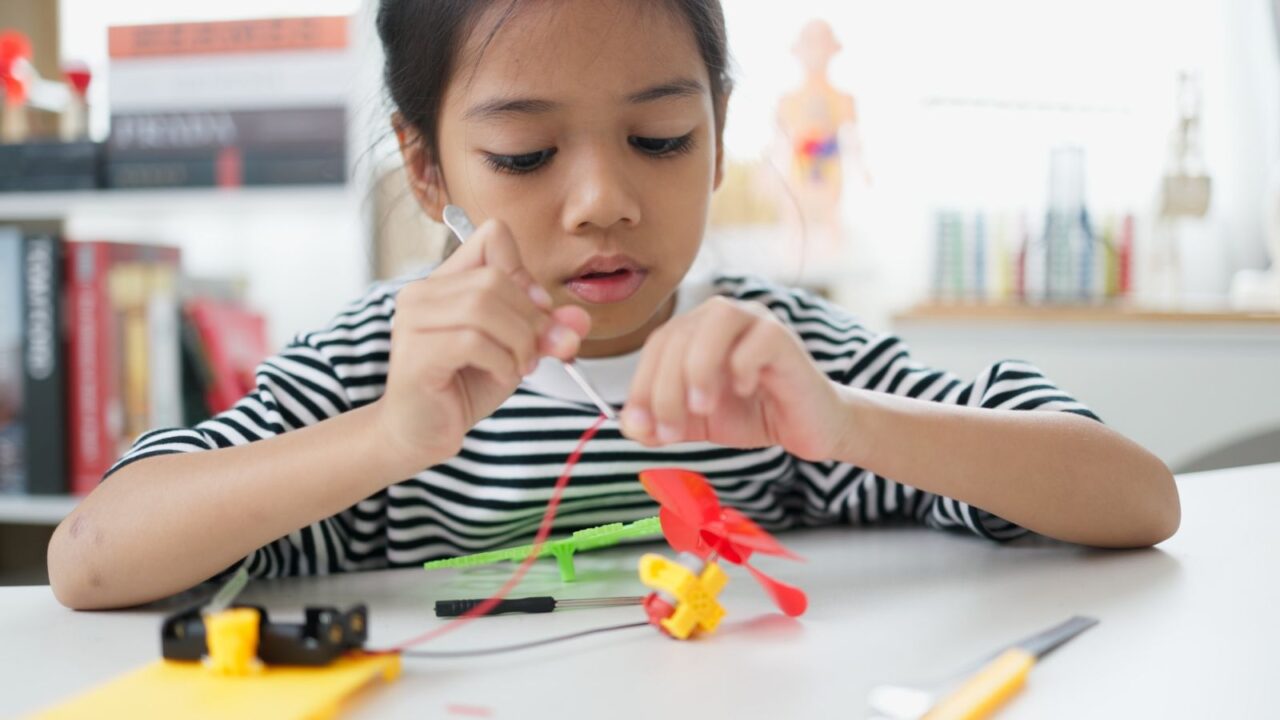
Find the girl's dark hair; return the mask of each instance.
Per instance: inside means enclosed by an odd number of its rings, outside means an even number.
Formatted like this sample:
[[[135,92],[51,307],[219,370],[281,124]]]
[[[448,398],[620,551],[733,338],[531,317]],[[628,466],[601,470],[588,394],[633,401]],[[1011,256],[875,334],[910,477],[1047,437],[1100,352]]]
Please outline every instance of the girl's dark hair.
[[[486,45],[512,14],[520,0],[380,0],[376,24],[385,55],[384,80],[391,99],[405,122],[420,134],[432,158],[438,158],[438,119],[446,90],[454,71],[459,52],[480,14],[502,1],[508,4],[502,18],[489,33]],[[723,130],[725,101],[732,87],[724,19],[719,0],[664,0],[670,9],[681,14],[689,23],[709,75],[717,130]],[[652,0],[633,0],[646,3]]]

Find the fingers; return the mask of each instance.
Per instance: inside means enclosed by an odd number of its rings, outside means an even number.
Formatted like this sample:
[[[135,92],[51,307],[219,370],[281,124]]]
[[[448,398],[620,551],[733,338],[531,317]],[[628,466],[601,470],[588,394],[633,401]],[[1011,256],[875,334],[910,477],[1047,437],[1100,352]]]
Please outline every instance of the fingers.
[[[581,340],[588,335],[591,324],[589,314],[582,308],[570,305],[557,308],[550,313],[552,324],[551,329],[542,336],[539,347],[542,354],[552,356],[565,361],[571,360],[578,355]]]
[[[789,349],[793,342],[785,328],[777,323],[758,323],[742,339],[729,359],[729,372],[733,385],[733,392],[740,397],[750,397],[758,392],[764,370],[775,365],[781,355]]]
[[[750,308],[727,302],[710,303],[696,343],[692,343],[683,355],[683,369],[687,382],[687,397],[683,400],[691,413],[704,416],[712,413],[718,404],[725,386],[731,380],[727,376],[726,358],[730,357],[743,337],[760,319]]]
[[[705,432],[706,418],[716,410],[727,387],[733,384],[731,359],[741,352],[739,347],[757,326],[777,323],[763,306],[718,298],[709,301],[686,317],[675,319],[654,333],[644,348],[623,415],[623,430],[630,437],[646,444],[665,444],[689,440]],[[752,343],[745,353],[759,352],[757,345]]]
[[[475,328],[459,328],[441,331],[435,334],[439,342],[433,344],[430,362],[426,363],[420,377],[431,389],[442,390],[453,381],[458,372],[466,368],[474,368],[488,374],[502,384],[517,384],[524,373],[518,359],[509,346],[483,331]]]
[[[653,383],[649,390],[650,406],[656,426],[656,434],[659,442],[665,444],[678,442],[685,436],[687,405],[686,379],[682,354],[687,351],[686,344],[690,338],[688,332],[672,332],[665,346],[665,351],[658,360]]]
[[[628,398],[621,416],[623,433],[640,442],[648,444],[656,440],[656,429],[652,411],[651,389],[666,348],[666,341],[671,330],[669,323],[651,333],[643,348],[639,364],[632,380]]]
[[[537,284],[525,268],[517,245],[507,226],[499,220],[490,219],[485,221],[469,239],[433,273],[449,275],[485,267],[495,268],[510,277],[520,289],[524,290],[536,306],[544,310],[551,310],[552,300],[549,294]]]
[[[397,305],[398,331],[432,335],[441,331],[468,328],[482,330],[509,350],[516,359],[522,375],[531,372],[540,355],[540,338],[554,331],[551,315],[538,309],[528,297],[497,269],[482,268],[469,273],[435,278],[402,289]],[[439,337],[433,339],[433,345],[442,345],[446,341]]]

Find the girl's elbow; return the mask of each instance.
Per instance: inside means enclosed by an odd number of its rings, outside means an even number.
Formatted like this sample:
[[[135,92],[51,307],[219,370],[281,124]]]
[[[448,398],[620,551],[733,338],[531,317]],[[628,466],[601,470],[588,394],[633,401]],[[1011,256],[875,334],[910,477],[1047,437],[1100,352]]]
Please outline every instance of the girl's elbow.
[[[1181,507],[1179,494],[1173,475],[1163,463],[1157,461],[1158,468],[1153,483],[1154,489],[1147,494],[1144,511],[1138,515],[1143,519],[1137,526],[1138,531],[1133,543],[1133,547],[1150,547],[1168,540],[1178,531],[1181,521]]]
[[[53,535],[47,548],[47,567],[51,589],[56,599],[67,608],[78,610],[100,609],[106,606],[103,602],[105,598],[105,580],[101,572],[95,568],[89,552],[84,546],[83,538],[79,537],[82,522],[74,512],[60,523]]]
[[[1159,505],[1159,510],[1154,545],[1169,539],[1179,530],[1181,521],[1181,508],[1179,492],[1173,476],[1166,467],[1162,466],[1164,473],[1161,481],[1164,488]]]

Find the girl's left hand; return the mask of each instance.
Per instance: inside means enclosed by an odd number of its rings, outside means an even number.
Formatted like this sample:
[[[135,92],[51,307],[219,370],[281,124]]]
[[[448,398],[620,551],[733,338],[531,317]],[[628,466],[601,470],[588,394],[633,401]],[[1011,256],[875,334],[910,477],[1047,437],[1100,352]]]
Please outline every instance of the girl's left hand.
[[[621,417],[624,435],[650,447],[698,440],[738,448],[781,446],[790,453],[807,460],[826,460],[832,457],[845,426],[840,397],[835,384],[816,366],[797,335],[761,304],[716,296],[689,313],[676,317],[649,335]]]

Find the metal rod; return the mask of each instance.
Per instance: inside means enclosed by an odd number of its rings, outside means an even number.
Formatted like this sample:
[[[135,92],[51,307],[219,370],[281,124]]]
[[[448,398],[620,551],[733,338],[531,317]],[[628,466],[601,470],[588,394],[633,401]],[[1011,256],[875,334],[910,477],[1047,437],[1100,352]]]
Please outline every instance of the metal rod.
[[[644,604],[644,596],[622,596],[624,597],[569,599],[557,599],[556,608],[595,607],[612,607],[636,605]]]
[[[568,375],[607,418],[614,421],[619,419],[617,413],[587,379],[575,362],[562,362],[563,366]],[[454,234],[460,243],[464,243],[475,231],[475,227],[465,212],[458,206],[450,204],[445,207],[443,213],[443,219],[446,225]]]

